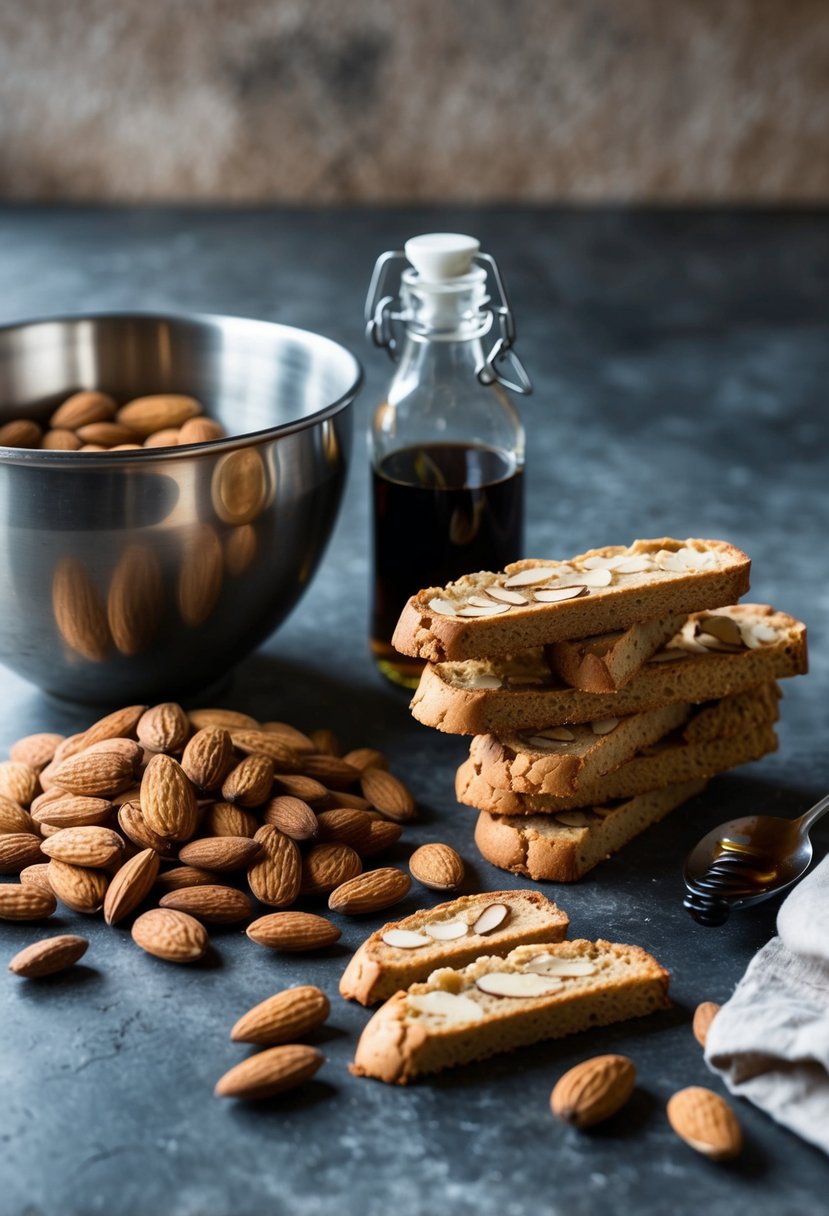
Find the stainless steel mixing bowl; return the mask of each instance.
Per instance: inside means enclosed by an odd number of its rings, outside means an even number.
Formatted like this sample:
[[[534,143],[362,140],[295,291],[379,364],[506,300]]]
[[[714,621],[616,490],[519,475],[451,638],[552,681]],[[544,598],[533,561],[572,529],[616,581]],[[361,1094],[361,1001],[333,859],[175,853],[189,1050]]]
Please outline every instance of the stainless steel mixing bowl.
[[[0,328],[0,417],[46,419],[65,397],[79,388],[103,389],[121,402],[149,393],[174,392],[196,395],[232,437],[209,445],[108,453],[0,449],[0,661],[54,695],[89,702],[128,703],[183,695],[215,683],[277,626],[307,588],[333,528],[343,488],[351,439],[351,404],[362,382],[361,365],[346,349],[320,335],[281,325],[235,317],[120,314],[52,319]]]

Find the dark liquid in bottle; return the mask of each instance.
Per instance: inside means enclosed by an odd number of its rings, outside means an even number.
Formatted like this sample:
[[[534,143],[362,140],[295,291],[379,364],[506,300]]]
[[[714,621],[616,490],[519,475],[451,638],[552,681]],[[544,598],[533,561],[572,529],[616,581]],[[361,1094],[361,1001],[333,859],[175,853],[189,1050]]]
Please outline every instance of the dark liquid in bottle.
[[[465,574],[480,570],[498,570],[521,556],[523,531],[523,478],[512,457],[497,449],[480,445],[449,443],[408,447],[388,455],[373,473],[374,517],[374,590],[370,645],[379,669],[394,683],[415,687],[424,663],[400,654],[389,644],[400,614],[408,598],[424,587],[440,586]]]

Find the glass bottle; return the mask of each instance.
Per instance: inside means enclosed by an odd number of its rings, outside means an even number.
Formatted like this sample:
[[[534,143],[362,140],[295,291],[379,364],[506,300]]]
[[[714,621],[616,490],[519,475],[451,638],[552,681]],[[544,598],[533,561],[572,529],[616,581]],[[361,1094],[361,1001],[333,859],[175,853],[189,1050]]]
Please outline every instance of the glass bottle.
[[[386,395],[375,412],[369,436],[373,486],[373,595],[369,646],[380,671],[393,682],[414,688],[424,663],[398,654],[390,644],[394,628],[408,598],[422,588],[440,586],[466,573],[484,569],[496,570],[523,555],[524,429],[507,390],[522,394],[531,392],[530,380],[511,348],[515,334],[511,308],[496,264],[473,237],[441,233],[415,237],[406,243],[405,253],[387,252],[377,261],[366,305],[367,335],[385,349],[397,366]],[[400,276],[399,298],[384,293],[389,273],[401,258],[409,263]]]

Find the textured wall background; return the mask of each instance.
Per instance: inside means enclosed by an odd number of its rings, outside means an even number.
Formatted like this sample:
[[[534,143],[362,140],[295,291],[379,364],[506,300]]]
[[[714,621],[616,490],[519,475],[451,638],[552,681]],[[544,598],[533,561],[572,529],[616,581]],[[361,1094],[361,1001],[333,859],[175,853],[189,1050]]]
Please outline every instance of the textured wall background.
[[[273,200],[293,202],[464,200],[824,201],[829,197],[829,3],[825,0],[356,0],[37,0],[0,0],[0,196],[19,198]]]

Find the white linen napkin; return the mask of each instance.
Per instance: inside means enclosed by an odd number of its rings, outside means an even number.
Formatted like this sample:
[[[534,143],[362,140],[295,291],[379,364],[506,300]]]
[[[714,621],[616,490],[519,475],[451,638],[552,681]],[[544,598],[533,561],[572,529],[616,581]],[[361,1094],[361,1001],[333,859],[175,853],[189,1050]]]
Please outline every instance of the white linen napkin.
[[[794,889],[781,906],[777,919],[778,935],[756,954],[730,1000],[719,1011],[709,1030],[704,1058],[711,1069],[722,1077],[731,1093],[747,1098],[779,1122],[829,1154],[829,855]]]

